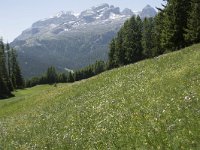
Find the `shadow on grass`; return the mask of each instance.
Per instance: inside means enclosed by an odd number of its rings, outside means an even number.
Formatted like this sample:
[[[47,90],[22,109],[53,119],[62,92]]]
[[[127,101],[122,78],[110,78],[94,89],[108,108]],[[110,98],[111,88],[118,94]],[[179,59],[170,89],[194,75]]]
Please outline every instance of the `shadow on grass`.
[[[10,98],[15,97],[15,95],[11,93],[8,97],[7,94],[5,97],[4,95],[0,97],[0,101],[6,100],[6,99]]]

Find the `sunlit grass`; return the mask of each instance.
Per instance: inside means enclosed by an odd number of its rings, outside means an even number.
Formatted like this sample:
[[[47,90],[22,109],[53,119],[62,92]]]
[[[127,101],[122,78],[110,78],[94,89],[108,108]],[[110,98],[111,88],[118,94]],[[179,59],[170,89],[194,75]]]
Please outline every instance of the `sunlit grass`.
[[[107,72],[93,78],[72,84],[60,84],[56,87],[46,85],[24,90],[20,90],[16,92],[16,96],[8,100],[0,101],[0,149],[200,149],[200,85],[200,45],[195,45],[181,51],[164,55],[154,59],[144,61]]]

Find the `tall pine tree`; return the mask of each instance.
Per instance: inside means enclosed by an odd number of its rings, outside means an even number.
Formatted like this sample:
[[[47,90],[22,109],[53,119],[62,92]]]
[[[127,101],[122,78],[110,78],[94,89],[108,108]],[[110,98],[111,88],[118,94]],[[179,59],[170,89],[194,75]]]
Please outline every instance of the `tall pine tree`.
[[[191,44],[198,43],[200,42],[200,2],[194,1],[192,1],[191,4],[191,9],[188,19],[187,27],[185,37],[186,40],[189,45]]]
[[[55,67],[52,67],[52,66],[48,68],[47,71],[46,75],[47,81],[49,84],[53,84],[57,82],[57,73]]]
[[[116,66],[123,66],[125,61],[125,53],[124,48],[122,44],[123,44],[123,27],[118,33],[116,40],[115,47],[115,60]]]
[[[190,9],[190,4],[191,0],[168,0],[166,7],[163,11],[164,15],[163,22],[163,27],[162,38],[161,42],[163,47],[166,51],[172,51],[177,50],[186,46],[186,42],[184,37],[186,26],[187,28],[187,20]]]
[[[14,89],[11,76],[11,50],[9,45],[7,42],[6,46],[6,50],[5,48],[6,52],[7,56],[6,54],[7,61],[6,59],[7,65],[7,78],[8,82],[7,80],[8,85],[8,89],[11,91],[15,90]]]
[[[13,49],[11,49],[11,59],[10,57],[11,63],[11,78],[13,86],[15,89],[19,89],[24,88],[24,80],[22,75],[21,72],[17,59],[17,55],[15,50]]]
[[[7,61],[8,75],[10,79],[11,77],[11,50],[9,45],[7,42],[6,46],[7,56]]]
[[[154,25],[152,33],[153,35],[151,40],[149,41],[153,43],[154,47],[152,50],[152,52],[151,52],[153,56],[157,56],[163,54],[165,50],[164,49],[161,44],[162,37],[163,27],[163,20],[164,16],[162,11],[160,11],[154,19]]]
[[[110,47],[109,55],[108,53],[109,61],[109,67],[110,69],[116,67],[117,67],[116,60],[116,50],[115,45],[116,47],[116,42],[115,37],[111,42],[109,46],[110,46],[109,49]]]
[[[4,44],[2,39],[0,39],[0,98],[4,98],[11,95],[11,90],[9,88],[9,80],[7,72],[6,64],[6,60],[5,49]]]
[[[143,54],[145,58],[149,58],[154,56],[155,55],[153,51],[153,50],[155,47],[155,42],[153,42],[154,34],[153,35],[154,29],[154,25],[155,27],[154,20],[153,18],[145,18],[143,22],[143,27],[142,38]]]
[[[143,52],[142,44],[141,39],[142,41],[142,21],[139,16],[135,18],[135,16],[133,16],[128,22],[124,29],[125,30],[124,33],[125,33],[124,37],[124,41],[123,46],[125,50],[125,52],[126,64],[133,63],[138,61],[142,59],[142,50]]]

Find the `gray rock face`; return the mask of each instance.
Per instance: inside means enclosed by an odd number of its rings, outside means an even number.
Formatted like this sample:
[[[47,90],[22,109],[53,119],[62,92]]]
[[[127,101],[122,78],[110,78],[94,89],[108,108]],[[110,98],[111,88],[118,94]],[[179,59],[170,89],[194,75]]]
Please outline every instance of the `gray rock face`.
[[[132,15],[130,16],[134,15],[134,14],[131,9],[125,8],[121,13],[121,14],[126,15]]]
[[[65,12],[67,13],[63,12],[61,12],[57,14],[58,15],[51,18],[43,20],[41,20],[37,22],[32,25],[33,28],[40,28],[48,26],[52,24],[58,25],[66,22],[72,21],[78,19],[71,13],[73,12]]]
[[[31,28],[27,29],[10,44],[15,47],[18,53],[19,59],[23,74],[25,77],[29,77],[39,75],[45,71],[51,65],[55,66],[58,70],[62,71],[66,68],[73,69],[78,69],[95,62],[97,60],[107,60],[108,48],[109,43],[116,34],[125,21],[133,15],[135,15],[129,8],[125,9],[121,12],[119,7],[114,7],[113,5],[104,4],[96,6],[86,10],[77,15],[72,12],[61,12],[54,16],[46,19],[40,20],[34,23]],[[140,15],[149,17],[155,14],[150,7],[145,7]]]
[[[149,5],[148,5],[144,8],[143,9],[141,13],[140,12],[140,16],[143,20],[146,16],[148,18],[156,16],[157,13],[156,10]]]

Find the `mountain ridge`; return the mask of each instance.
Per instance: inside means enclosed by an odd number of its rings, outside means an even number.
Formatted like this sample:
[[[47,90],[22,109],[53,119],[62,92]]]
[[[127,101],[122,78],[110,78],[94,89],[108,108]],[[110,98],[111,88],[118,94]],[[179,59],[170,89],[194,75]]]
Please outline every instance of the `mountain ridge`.
[[[75,70],[86,66],[93,63],[97,60],[107,60],[108,56],[109,47],[108,46],[112,38],[116,35],[123,23],[133,15],[142,14],[147,17],[154,16],[156,11],[152,13],[144,15],[143,11],[135,13],[130,9],[126,8],[124,10],[120,10],[120,8],[112,5],[106,4],[100,4],[102,5],[94,6],[83,11],[78,14],[76,14],[70,11],[62,11],[56,15],[52,17],[40,20],[32,24],[32,27],[25,30],[10,44],[18,51],[20,65],[22,68],[23,75],[26,77],[30,77],[39,75],[45,71],[48,67],[52,65],[56,67],[60,71],[64,71],[64,68],[75,69]],[[151,9],[150,13],[153,8],[148,6],[148,9]]]

